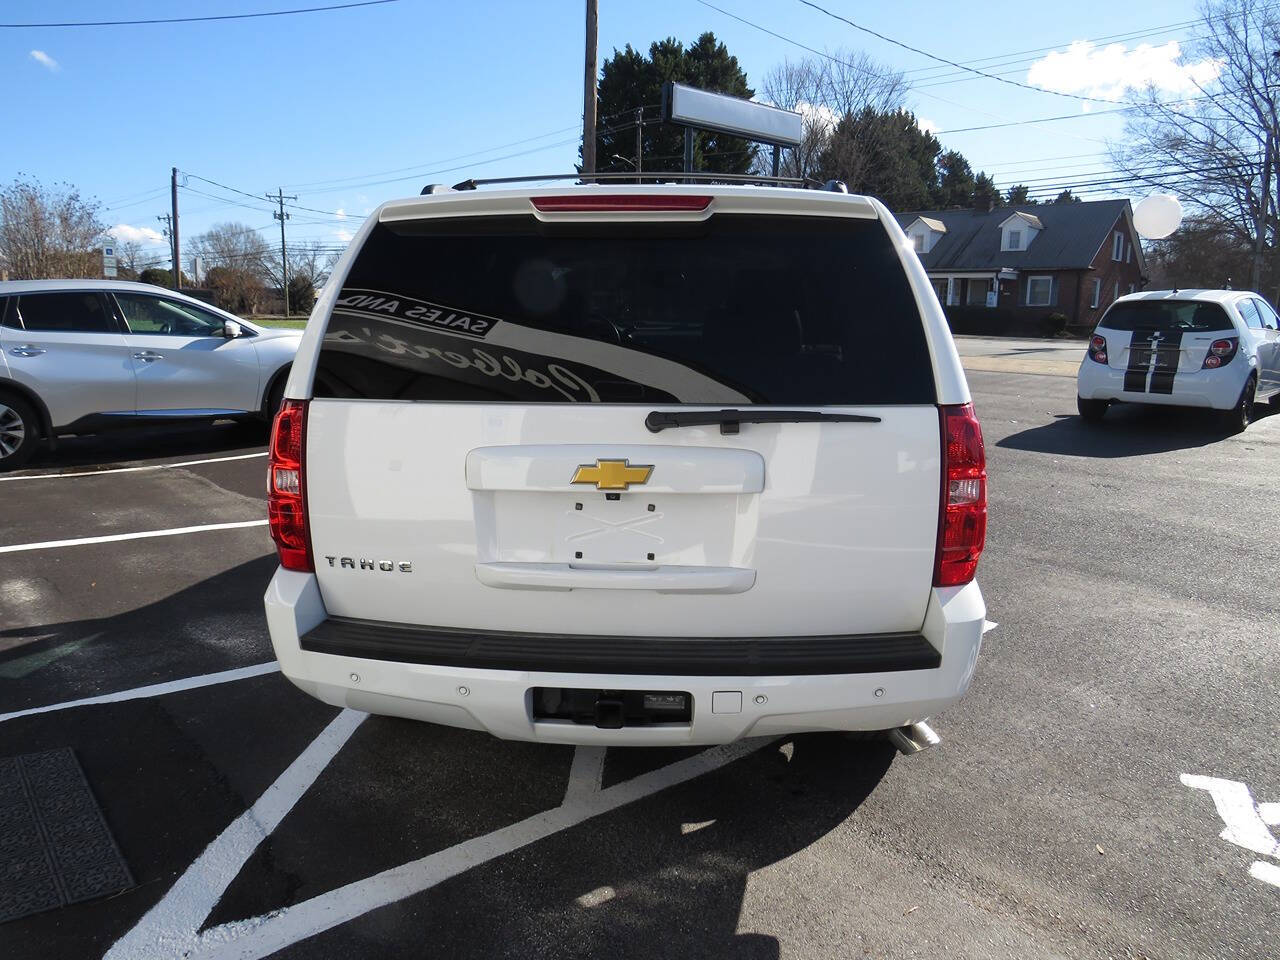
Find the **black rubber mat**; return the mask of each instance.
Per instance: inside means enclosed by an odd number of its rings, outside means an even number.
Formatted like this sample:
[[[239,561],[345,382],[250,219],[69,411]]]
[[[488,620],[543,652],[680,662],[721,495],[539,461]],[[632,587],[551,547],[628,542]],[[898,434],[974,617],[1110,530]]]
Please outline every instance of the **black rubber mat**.
[[[133,886],[133,880],[71,748],[0,758],[0,923],[38,912],[122,891]]]

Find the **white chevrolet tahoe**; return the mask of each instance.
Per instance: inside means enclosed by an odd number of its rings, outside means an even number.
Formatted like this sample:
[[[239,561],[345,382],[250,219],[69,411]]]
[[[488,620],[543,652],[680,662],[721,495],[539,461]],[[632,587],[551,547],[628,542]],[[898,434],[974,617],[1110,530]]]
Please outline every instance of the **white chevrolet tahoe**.
[[[957,702],[971,683],[986,611],[974,574],[987,528],[984,442],[947,323],[911,244],[879,201],[833,190],[697,184],[446,191],[381,205],[358,232],[311,316],[272,436],[269,473],[269,521],[282,563],[265,596],[270,633],[282,671],[295,685],[327,703],[529,740],[612,745],[713,744],[748,736],[824,730],[891,730],[917,723]]]

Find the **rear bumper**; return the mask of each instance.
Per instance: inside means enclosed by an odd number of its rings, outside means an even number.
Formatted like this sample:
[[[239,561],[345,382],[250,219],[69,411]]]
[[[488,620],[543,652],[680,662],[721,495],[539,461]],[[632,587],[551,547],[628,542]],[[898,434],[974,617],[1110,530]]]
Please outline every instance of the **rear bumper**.
[[[644,639],[601,648],[604,638],[542,637],[525,634],[490,634],[477,638],[464,631],[414,628],[328,618],[314,575],[278,570],[264,598],[271,637],[282,672],[302,690],[332,705],[478,730],[506,739],[601,745],[666,745],[726,743],[743,737],[830,730],[880,730],[932,717],[957,701],[969,687],[981,642],[986,609],[977,583],[933,591],[921,633],[859,638],[813,638],[713,641]],[[535,687],[685,691],[693,696],[691,722],[606,729],[560,721],[533,720],[530,690]],[[715,702],[738,707],[734,712],[712,712],[713,693],[729,693]],[[522,669],[496,668],[502,661]]]
[[[1126,370],[1102,365],[1086,358],[1082,361],[1078,376],[1078,393],[1084,399],[1113,400],[1144,404],[1201,407],[1224,410],[1232,408],[1238,400],[1247,378],[1252,369],[1244,358],[1238,356],[1230,363],[1220,369],[1180,371],[1173,378],[1172,393],[1151,392],[1146,389],[1149,381],[1144,379],[1142,391],[1128,391],[1124,389]]]

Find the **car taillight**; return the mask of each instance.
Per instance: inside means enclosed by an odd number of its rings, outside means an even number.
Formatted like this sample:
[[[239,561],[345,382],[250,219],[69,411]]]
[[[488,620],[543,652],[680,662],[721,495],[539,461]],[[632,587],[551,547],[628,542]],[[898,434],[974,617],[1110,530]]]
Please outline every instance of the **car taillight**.
[[[268,513],[270,533],[276,545],[281,565],[285,569],[306,572],[314,572],[306,509],[304,461],[307,401],[285,399],[274,422],[269,452],[268,497]]]
[[[1091,340],[1088,349],[1088,355],[1091,360],[1105,365],[1108,361],[1107,348],[1107,344],[1105,338],[1099,335],[1094,335]]]
[[[942,489],[934,581],[935,586],[956,586],[969,583],[973,579],[985,541],[987,507],[985,452],[981,429],[971,404],[940,406],[942,463]]]
[[[669,194],[595,195],[585,194],[531,197],[532,205],[541,212],[578,212],[595,211],[618,212],[682,211],[701,211],[708,207],[712,198],[708,195]]]
[[[1238,344],[1238,338],[1221,338],[1212,342],[1202,365],[1202,369],[1214,369],[1222,366],[1229,362],[1237,352]]]

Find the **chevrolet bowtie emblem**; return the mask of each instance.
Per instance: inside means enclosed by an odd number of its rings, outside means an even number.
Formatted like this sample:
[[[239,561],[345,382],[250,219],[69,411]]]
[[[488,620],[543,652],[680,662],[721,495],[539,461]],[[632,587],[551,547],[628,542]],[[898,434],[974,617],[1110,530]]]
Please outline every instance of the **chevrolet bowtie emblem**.
[[[652,465],[630,465],[628,459],[597,459],[594,465],[584,464],[577,467],[570,483],[577,484],[594,484],[598,490],[627,490],[631,484],[645,484],[654,469]]]

